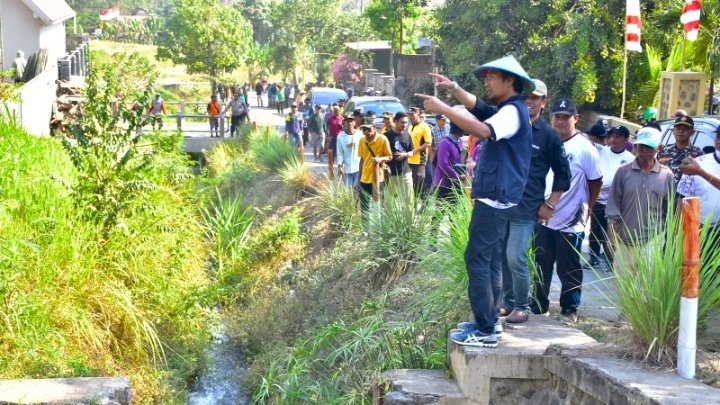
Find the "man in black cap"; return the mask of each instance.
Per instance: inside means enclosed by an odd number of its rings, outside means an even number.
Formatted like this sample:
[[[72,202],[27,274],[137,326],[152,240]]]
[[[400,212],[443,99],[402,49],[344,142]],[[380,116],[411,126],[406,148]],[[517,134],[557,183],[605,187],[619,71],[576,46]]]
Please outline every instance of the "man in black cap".
[[[680,165],[685,158],[695,158],[703,154],[702,150],[698,147],[691,144],[690,139],[694,133],[694,120],[690,117],[686,115],[681,115],[676,120],[673,129],[673,134],[675,138],[675,143],[667,146],[658,153],[657,158],[659,163],[670,168],[673,172],[675,177],[676,187],[683,174],[680,169]]]
[[[630,132],[625,126],[619,125],[608,130],[609,145],[599,150],[601,169],[603,176],[603,184],[596,203],[592,207],[591,226],[589,238],[590,256],[590,265],[594,267],[600,265],[603,258],[600,249],[602,247],[607,260],[608,270],[613,262],[612,253],[607,244],[608,225],[606,215],[606,209],[610,188],[616,172],[622,166],[633,161],[635,157],[632,153],[626,150],[625,145],[629,138]]]
[[[485,347],[497,347],[497,335],[503,332],[498,316],[498,308],[502,299],[500,254],[508,220],[502,212],[520,203],[527,180],[532,152],[532,137],[529,113],[523,95],[534,90],[535,85],[514,57],[507,56],[476,68],[474,73],[484,84],[488,100],[499,105],[497,109],[479,101],[478,97],[464,90],[456,83],[441,75],[431,73],[437,88],[449,90],[466,108],[470,114],[454,109],[434,96],[419,94],[415,95],[424,100],[426,110],[443,114],[461,128],[473,136],[486,140],[481,157],[475,169],[471,197],[475,200],[468,233],[469,238],[465,253],[465,262],[468,275],[468,295],[475,321],[458,323],[457,327],[461,331],[450,334],[450,339],[457,344]]]
[[[531,310],[536,314],[547,314],[549,310],[549,293],[554,268],[557,264],[557,273],[561,283],[560,302],[561,314],[574,320],[577,316],[577,311],[580,304],[583,276],[580,253],[588,216],[588,207],[594,205],[602,185],[602,176],[598,151],[588,139],[575,126],[580,117],[573,100],[562,98],[554,103],[551,112],[551,123],[563,142],[566,156],[570,166],[571,178],[569,189],[563,193],[559,201],[551,207],[553,214],[549,220],[541,222],[536,233],[535,261],[538,267]]]
[[[440,142],[450,134],[450,127],[447,122],[447,118],[442,114],[435,114],[436,125],[431,128],[432,139],[433,163],[436,159],[435,156]],[[433,184],[435,183],[433,180]]]
[[[607,129],[601,119],[591,127],[587,132],[588,138],[593,144],[599,152],[601,151],[606,144],[607,137],[609,136]]]

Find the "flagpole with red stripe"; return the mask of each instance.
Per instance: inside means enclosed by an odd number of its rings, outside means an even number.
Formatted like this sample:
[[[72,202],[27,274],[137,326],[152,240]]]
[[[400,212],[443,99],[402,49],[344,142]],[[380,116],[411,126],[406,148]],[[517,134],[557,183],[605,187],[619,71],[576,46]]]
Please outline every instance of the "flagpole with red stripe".
[[[620,117],[624,118],[626,99],[627,66],[628,58],[628,51],[642,52],[642,48],[640,42],[641,25],[639,0],[627,0],[626,5],[625,43],[624,50],[623,75],[621,112]]]
[[[684,70],[685,54],[685,44],[686,40],[692,42],[696,40],[698,35],[701,15],[701,5],[700,0],[685,0],[685,5],[684,5],[680,20],[683,25],[684,32],[683,37],[681,57],[681,71]]]

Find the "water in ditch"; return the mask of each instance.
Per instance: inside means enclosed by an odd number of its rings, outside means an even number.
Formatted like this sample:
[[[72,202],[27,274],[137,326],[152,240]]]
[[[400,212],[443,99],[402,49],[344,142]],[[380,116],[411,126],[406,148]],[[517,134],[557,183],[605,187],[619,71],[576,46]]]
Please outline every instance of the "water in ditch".
[[[241,379],[246,371],[241,360],[240,349],[227,334],[227,326],[225,322],[219,321],[212,326],[212,339],[206,354],[207,358],[206,366],[197,382],[192,389],[188,397],[188,405],[245,405],[250,403],[248,396],[241,388]]]

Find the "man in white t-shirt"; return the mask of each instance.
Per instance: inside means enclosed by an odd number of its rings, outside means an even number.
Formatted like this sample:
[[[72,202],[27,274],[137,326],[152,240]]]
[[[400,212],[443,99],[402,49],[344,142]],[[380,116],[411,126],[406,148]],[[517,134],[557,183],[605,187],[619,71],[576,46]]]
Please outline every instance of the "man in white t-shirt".
[[[547,314],[549,309],[549,292],[554,266],[557,265],[557,273],[561,283],[560,303],[562,315],[575,319],[580,304],[583,275],[580,261],[581,247],[588,215],[588,206],[594,205],[602,185],[602,175],[598,150],[575,126],[579,118],[575,104],[570,99],[559,99],[554,104],[551,111],[551,123],[562,139],[571,171],[570,189],[565,192],[554,208],[554,212],[549,221],[540,225],[536,234],[535,260],[538,267],[538,275],[535,280],[532,312],[536,314]]]
[[[599,248],[602,248],[607,258],[608,270],[613,262],[613,258],[607,245],[607,239],[608,225],[605,212],[607,204],[608,196],[613,179],[617,171],[621,166],[633,161],[636,157],[624,147],[629,138],[630,134],[629,130],[625,126],[619,125],[608,130],[609,145],[599,149],[600,163],[601,172],[603,176],[602,183],[602,187],[596,203],[592,206],[591,225],[589,238],[590,258],[590,265],[594,267],[599,266],[604,259]]]
[[[359,145],[363,138],[362,132],[355,129],[355,121],[351,115],[344,119],[343,125],[344,131],[337,137],[337,157],[338,171],[343,177],[343,182],[350,187],[358,187],[360,174],[360,158],[358,153]]]
[[[715,145],[715,152],[711,154],[707,154],[694,159],[691,156],[681,163],[679,167],[684,174],[677,186],[677,193],[685,197],[700,197],[700,214],[702,224],[710,218],[711,226],[718,232],[720,232],[720,127],[716,128]],[[720,235],[715,240],[715,246],[720,249]]]

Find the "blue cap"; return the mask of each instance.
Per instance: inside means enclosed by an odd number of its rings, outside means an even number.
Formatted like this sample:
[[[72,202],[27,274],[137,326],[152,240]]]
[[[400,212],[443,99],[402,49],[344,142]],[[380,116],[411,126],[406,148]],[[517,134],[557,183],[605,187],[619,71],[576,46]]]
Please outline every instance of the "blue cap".
[[[505,57],[498,59],[480,66],[474,69],[474,74],[478,79],[482,79],[486,74],[487,70],[493,69],[505,72],[516,76],[523,81],[523,94],[527,94],[535,90],[535,84],[533,81],[519,63],[513,56],[505,56]]]

